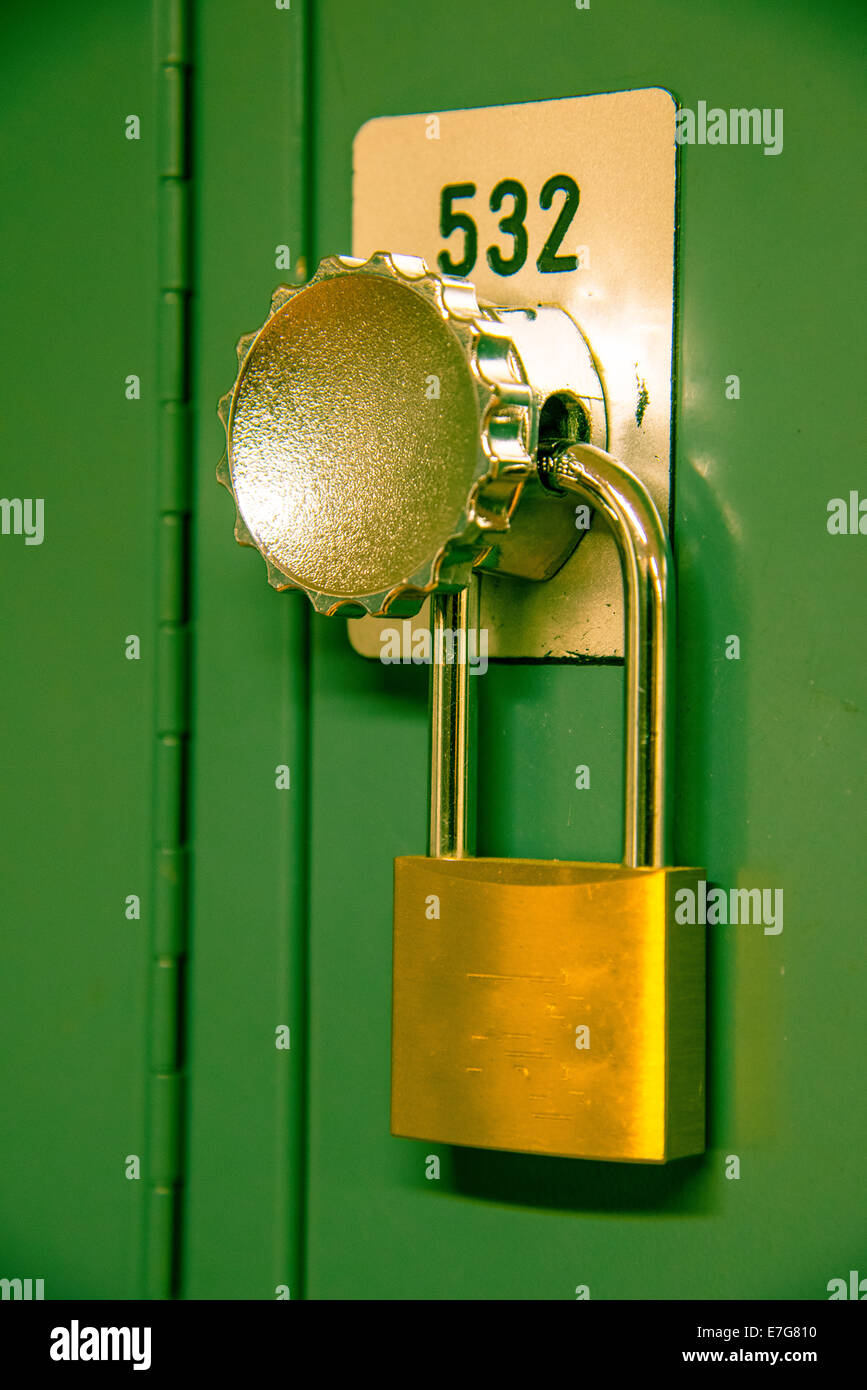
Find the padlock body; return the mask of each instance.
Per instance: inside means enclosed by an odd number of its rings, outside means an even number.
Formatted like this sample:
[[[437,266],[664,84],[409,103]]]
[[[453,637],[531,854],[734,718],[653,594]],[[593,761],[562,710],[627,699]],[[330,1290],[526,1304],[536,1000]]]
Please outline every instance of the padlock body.
[[[658,1162],[701,1152],[705,1144],[705,927],[675,921],[678,890],[697,892],[703,870],[679,868],[631,869],[617,865],[531,860],[404,857],[395,861],[392,1081],[392,1132],[397,1135],[466,1146],[595,1159]]]

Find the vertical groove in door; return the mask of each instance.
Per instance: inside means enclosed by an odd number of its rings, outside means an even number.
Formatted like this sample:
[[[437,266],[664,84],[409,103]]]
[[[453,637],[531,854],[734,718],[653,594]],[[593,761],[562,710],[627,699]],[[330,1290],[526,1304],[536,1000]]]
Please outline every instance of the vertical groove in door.
[[[305,1128],[308,763],[308,602],[300,593],[277,593],[269,587],[261,556],[234,543],[232,499],[216,484],[215,469],[226,442],[215,409],[237,373],[236,341],[263,323],[276,284],[307,278],[307,70],[308,5],[239,7],[234,0],[212,0],[196,9],[193,42],[195,156],[193,242],[195,292],[191,360],[195,438],[193,570],[193,732],[189,790],[191,850],[187,1030],[189,1041],[181,1288],[183,1298],[297,1299],[302,1293]]]
[[[284,864],[282,887],[284,931],[278,936],[279,952],[277,971],[282,984],[291,1034],[286,1086],[277,1099],[276,1124],[279,1141],[286,1149],[278,1168],[277,1209],[275,1225],[278,1247],[275,1255],[285,1263],[291,1299],[304,1298],[307,1129],[308,1044],[307,1007],[307,964],[308,942],[310,785],[309,712],[309,614],[299,605],[294,605],[294,612],[287,611],[287,659],[283,672],[283,738],[298,789],[297,810],[287,801],[281,830]]]
[[[177,1291],[180,1211],[179,1191],[183,1178],[183,1118],[184,1096],[183,1011],[187,905],[187,841],[186,792],[190,722],[189,534],[190,530],[189,376],[189,229],[188,50],[189,14],[187,0],[156,0],[158,159],[158,345],[159,367],[158,501],[155,554],[157,591],[153,851],[149,962],[148,1080],[144,1292],[151,1299],[172,1298]]]
[[[307,1011],[309,976],[309,903],[311,798],[311,754],[310,607],[304,595],[295,594],[287,611],[289,636],[284,715],[287,726],[286,739],[298,767],[300,791],[297,812],[288,825],[285,843],[287,856],[285,962],[288,1016],[293,1019],[297,1047],[290,1057],[284,1129],[286,1150],[283,1227],[287,1248],[287,1263],[292,1271],[291,1297],[304,1299],[306,1291],[306,1204],[308,1137],[309,1034]],[[298,278],[308,278],[313,269],[313,126],[315,111],[313,92],[315,7],[311,0],[298,5],[298,22],[301,32],[296,41],[295,81],[291,93],[290,138],[294,141],[297,177],[295,188],[301,206],[293,220],[300,228],[301,244],[295,267]]]

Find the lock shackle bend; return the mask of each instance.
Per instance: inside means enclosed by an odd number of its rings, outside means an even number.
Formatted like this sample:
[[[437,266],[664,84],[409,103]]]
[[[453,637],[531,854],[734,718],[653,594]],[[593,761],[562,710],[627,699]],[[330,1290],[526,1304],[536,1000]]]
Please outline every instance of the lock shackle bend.
[[[657,508],[642,482],[622,464],[599,448],[586,444],[576,444],[539,463],[541,481],[553,490],[574,492],[604,516],[617,544],[624,584],[625,616],[625,694],[626,698],[624,863],[630,867],[660,867],[668,862],[666,794],[674,639],[674,586],[672,557],[668,537]]]
[[[624,584],[625,614],[625,778],[623,863],[629,867],[663,867],[668,861],[666,793],[674,629],[673,565],[668,537],[654,502],[641,481],[623,465],[601,449],[588,444],[574,444],[538,462],[540,480],[553,491],[574,492],[606,519],[618,548]],[[473,715],[468,662],[442,662],[435,656],[431,671],[431,789],[430,856],[460,858],[473,851],[474,812],[471,726]],[[469,629],[478,623],[478,597],[474,578],[469,588],[454,594],[434,592],[431,604],[431,623],[435,654],[443,650],[437,640],[444,628],[458,631],[466,643]]]

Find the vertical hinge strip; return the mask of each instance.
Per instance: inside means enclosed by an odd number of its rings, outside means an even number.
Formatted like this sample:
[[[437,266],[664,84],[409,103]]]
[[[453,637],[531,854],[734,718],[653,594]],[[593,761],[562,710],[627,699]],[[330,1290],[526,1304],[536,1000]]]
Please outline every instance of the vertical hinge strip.
[[[189,374],[190,233],[189,146],[189,38],[190,0],[155,0],[157,31],[157,80],[159,133],[158,178],[159,447],[156,534],[157,601],[152,906],[149,951],[149,1022],[147,1122],[145,1296],[156,1300],[177,1294],[180,1240],[180,1194],[183,1166],[184,1060],[182,1053],[188,874],[187,867],[186,786],[189,732],[189,565],[191,488]]]

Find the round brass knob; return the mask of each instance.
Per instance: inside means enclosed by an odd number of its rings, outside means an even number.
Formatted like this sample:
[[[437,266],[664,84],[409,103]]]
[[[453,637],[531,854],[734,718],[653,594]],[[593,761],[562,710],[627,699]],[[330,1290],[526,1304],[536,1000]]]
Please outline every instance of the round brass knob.
[[[238,343],[239,372],[233,388],[220,402],[228,448],[217,474],[236,500],[236,539],[262,552],[273,587],[304,589],[319,612],[350,614],[414,613],[430,590],[464,587],[472,567],[493,558],[492,568],[508,569],[513,515],[520,495],[534,475],[543,406],[553,393],[529,379],[518,343],[542,312],[557,316],[561,341],[565,324],[574,359],[573,374],[584,373],[586,400],[575,395],[575,437],[595,438],[589,421],[594,410],[604,426],[604,401],[587,346],[571,319],[560,310],[500,311],[479,304],[471,283],[434,273],[419,258],[378,253],[365,263],[345,256],[326,258],[306,286],[278,288],[264,326]],[[561,392],[561,420],[568,417],[569,392]],[[520,556],[509,572],[523,572]]]

